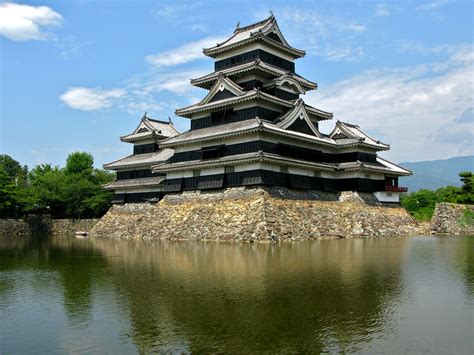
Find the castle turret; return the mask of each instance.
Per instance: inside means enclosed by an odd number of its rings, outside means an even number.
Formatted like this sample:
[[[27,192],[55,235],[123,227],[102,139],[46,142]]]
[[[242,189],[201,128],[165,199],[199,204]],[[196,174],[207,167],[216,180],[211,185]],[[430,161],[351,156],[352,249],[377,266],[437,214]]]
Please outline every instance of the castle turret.
[[[161,121],[149,118],[145,113],[136,129],[131,133],[121,137],[121,141],[133,144],[133,154],[113,162],[104,165],[104,168],[116,171],[117,180],[104,186],[107,189],[115,192],[113,203],[156,201],[160,199],[162,192],[162,188],[161,184],[165,179],[165,174],[153,174],[151,170],[152,165],[158,164],[169,160],[173,154],[173,149],[168,148],[160,149],[160,142],[165,139],[173,137],[179,134],[178,132],[170,121]]]

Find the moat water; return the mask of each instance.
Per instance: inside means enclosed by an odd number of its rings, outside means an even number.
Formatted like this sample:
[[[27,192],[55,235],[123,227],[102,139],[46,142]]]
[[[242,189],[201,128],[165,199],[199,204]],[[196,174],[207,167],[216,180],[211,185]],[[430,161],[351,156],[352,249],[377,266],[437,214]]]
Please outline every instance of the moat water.
[[[408,239],[360,240],[333,240],[274,245],[230,244],[179,242],[137,242],[67,239],[0,239],[0,353],[71,353],[84,352],[129,353],[142,352],[252,353],[264,351],[284,353],[307,352],[344,352],[473,354],[474,348],[474,237],[419,237]]]

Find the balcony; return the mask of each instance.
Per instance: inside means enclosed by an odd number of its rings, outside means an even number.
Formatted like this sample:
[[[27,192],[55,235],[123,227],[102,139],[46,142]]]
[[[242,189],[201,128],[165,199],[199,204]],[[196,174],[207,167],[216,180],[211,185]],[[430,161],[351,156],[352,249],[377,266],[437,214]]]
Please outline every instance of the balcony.
[[[386,185],[385,187],[385,191],[392,192],[407,192],[408,190],[408,188],[406,187],[394,186],[390,185]]]

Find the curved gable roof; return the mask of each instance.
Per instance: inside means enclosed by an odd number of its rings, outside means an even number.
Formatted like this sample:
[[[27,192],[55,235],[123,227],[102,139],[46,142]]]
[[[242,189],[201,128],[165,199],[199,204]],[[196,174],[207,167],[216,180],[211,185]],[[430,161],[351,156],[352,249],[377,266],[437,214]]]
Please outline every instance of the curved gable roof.
[[[306,124],[309,128],[312,133],[317,137],[322,138],[322,136],[316,128],[310,119],[306,110],[304,103],[302,99],[298,99],[295,104],[294,108],[278,119],[281,121],[276,125],[279,127],[285,129],[294,130],[290,128],[292,127],[296,120],[304,120]]]
[[[179,131],[175,128],[171,121],[163,121],[152,119],[146,116],[147,114],[146,111],[140,122],[133,132],[127,135],[120,137],[121,141],[133,143],[134,142],[150,138],[155,137],[162,139],[172,137],[178,135]]]
[[[218,54],[226,51],[257,40],[261,40],[269,45],[286,52],[296,58],[302,57],[305,55],[305,51],[294,48],[290,46],[282,34],[275,18],[273,14],[265,20],[243,27],[237,26],[232,36],[226,40],[217,44],[216,46],[202,50],[204,54],[213,57]],[[275,34],[280,40],[280,42],[268,36],[270,34]]]

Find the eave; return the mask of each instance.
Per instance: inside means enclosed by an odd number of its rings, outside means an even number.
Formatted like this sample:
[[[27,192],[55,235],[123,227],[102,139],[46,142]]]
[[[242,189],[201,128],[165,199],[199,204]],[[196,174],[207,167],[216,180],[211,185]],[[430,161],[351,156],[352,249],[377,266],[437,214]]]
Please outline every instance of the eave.
[[[302,142],[321,145],[337,150],[344,150],[362,147],[377,151],[386,149],[380,149],[373,146],[369,146],[358,140],[354,140],[350,143],[344,144],[339,144],[335,141],[331,139],[322,137],[321,138],[298,132],[282,129],[270,123],[265,122],[257,118],[254,123],[243,129],[219,134],[215,134],[211,136],[204,136],[196,138],[192,138],[180,141],[170,142],[165,141],[161,142],[161,146],[171,148],[183,146],[191,144],[208,142],[255,133],[265,133],[287,138]]]
[[[276,78],[289,73],[282,69],[267,63],[263,62],[259,59],[257,60],[222,70],[222,71],[215,72],[196,79],[191,79],[191,84],[197,87],[200,87],[208,90],[218,78],[220,73],[221,73],[229,77],[255,70],[275,77]],[[293,78],[307,91],[317,89],[317,83],[311,81],[302,77],[297,74],[292,74]]]
[[[258,32],[250,37],[237,42],[230,45],[220,45],[210,48],[203,50],[203,53],[207,56],[214,58],[218,55],[227,51],[247,45],[252,43],[256,41],[261,41],[276,49],[286,53],[295,58],[295,59],[300,58],[305,56],[306,52],[303,50],[297,49],[290,46],[286,46],[283,44],[271,39],[262,33]]]
[[[199,105],[197,104],[176,110],[176,115],[187,118],[191,118],[193,114],[197,113],[235,105],[235,104],[254,100],[260,100],[276,104],[286,108],[293,108],[294,104],[293,102],[281,99],[258,90],[254,89],[245,93],[245,95],[230,98],[217,101],[203,105]],[[332,119],[333,115],[332,114],[306,105],[306,109],[308,113],[320,120]]]
[[[131,179],[117,180],[107,184],[103,185],[103,188],[107,190],[118,190],[130,188],[145,187],[149,187],[158,186],[165,180],[165,176],[158,176],[154,177],[135,179]]]
[[[160,165],[156,165],[152,167],[152,171],[158,173],[165,173],[190,170],[191,169],[197,169],[229,166],[238,164],[242,164],[260,162],[272,163],[294,167],[316,169],[322,171],[335,171],[335,165],[320,163],[316,163],[284,157],[274,154],[259,151],[257,152],[249,153],[232,156],[228,156],[220,158],[208,160],[199,160],[175,163],[169,164],[165,163]]]

